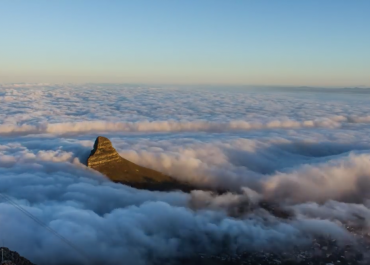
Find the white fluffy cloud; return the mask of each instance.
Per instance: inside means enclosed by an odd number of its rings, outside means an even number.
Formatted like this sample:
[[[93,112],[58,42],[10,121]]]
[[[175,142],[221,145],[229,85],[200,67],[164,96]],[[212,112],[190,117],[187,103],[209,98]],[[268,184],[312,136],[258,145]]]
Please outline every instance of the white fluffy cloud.
[[[227,92],[201,89],[185,89],[87,85],[80,86],[22,85],[0,86],[0,192],[8,196],[77,246],[95,260],[104,260],[104,264],[116,264],[123,260],[130,264],[149,264],[149,261],[181,257],[199,251],[215,253],[229,241],[227,252],[236,252],[242,249],[288,247],[294,244],[305,244],[311,238],[324,232],[338,239],[353,237],[344,228],[344,224],[353,223],[369,232],[370,206],[370,103],[358,94],[342,91],[329,97],[324,92],[316,91],[314,97],[310,92],[231,91]],[[218,195],[199,190],[188,194],[180,192],[153,192],[138,190],[112,183],[98,173],[87,168],[84,164],[97,135],[108,136],[121,155],[134,162],[191,182],[200,188],[205,187],[228,189],[229,193]],[[0,239],[6,245],[39,264],[85,263],[84,259],[58,239],[3,200],[0,204],[2,231]],[[295,218],[282,220],[257,207],[258,201],[268,199],[293,212]],[[250,212],[234,213],[240,206],[247,207]]]

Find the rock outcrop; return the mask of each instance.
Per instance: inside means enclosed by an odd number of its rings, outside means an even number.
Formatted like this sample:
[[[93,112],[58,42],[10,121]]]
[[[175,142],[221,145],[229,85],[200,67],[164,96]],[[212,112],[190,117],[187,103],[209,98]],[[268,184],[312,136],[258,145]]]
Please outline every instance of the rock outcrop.
[[[96,140],[92,151],[87,161],[87,166],[105,175],[114,182],[117,182],[137,188],[142,189],[165,191],[172,190],[178,190],[189,191],[192,189],[190,185],[178,181],[171,177],[154,170],[137,165],[121,157],[112,145],[109,139],[105,137],[99,136]]]
[[[94,147],[87,161],[87,166],[93,168],[95,168],[101,166],[105,164],[112,163],[120,161],[121,158],[115,149],[112,145],[109,139],[101,136],[99,136],[96,140],[94,146]]]
[[[9,250],[8,248],[2,247],[0,249],[0,256],[4,257],[3,258],[3,260],[1,264],[12,265],[35,265],[25,258],[19,255],[17,252]]]

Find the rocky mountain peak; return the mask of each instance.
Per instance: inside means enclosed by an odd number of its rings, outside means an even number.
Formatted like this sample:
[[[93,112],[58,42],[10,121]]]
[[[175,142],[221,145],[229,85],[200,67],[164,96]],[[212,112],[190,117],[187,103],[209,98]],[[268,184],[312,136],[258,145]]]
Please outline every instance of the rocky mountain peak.
[[[103,174],[113,181],[117,182],[137,188],[152,190],[179,190],[188,191],[192,189],[188,184],[182,183],[173,178],[162,173],[149,168],[143,167],[136,164],[121,157],[113,146],[111,142],[108,138],[101,136],[97,137],[90,155],[87,161],[87,166]]]
[[[102,136],[98,136],[94,144],[94,147],[87,161],[87,166],[93,168],[99,165],[120,160],[120,156],[112,145],[111,141],[107,138]]]

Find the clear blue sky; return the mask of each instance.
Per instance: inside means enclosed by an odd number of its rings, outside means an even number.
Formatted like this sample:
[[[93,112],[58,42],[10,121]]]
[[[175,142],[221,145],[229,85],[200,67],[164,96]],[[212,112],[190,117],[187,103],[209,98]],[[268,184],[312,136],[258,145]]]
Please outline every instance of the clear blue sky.
[[[301,85],[330,86],[370,86],[370,0],[317,0],[297,1],[273,0],[269,1],[259,0],[119,0],[115,1],[73,0],[52,1],[48,0],[0,0],[0,82],[128,82],[151,83],[199,83],[222,84]]]

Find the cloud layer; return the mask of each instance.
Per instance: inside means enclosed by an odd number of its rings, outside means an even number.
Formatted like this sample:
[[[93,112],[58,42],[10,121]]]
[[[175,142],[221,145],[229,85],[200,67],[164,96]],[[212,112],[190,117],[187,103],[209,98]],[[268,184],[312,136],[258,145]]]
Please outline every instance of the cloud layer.
[[[81,86],[21,85],[5,85],[0,88],[0,192],[16,202],[74,244],[83,255],[79,254],[4,200],[0,201],[2,232],[0,239],[8,247],[15,250],[38,264],[90,264],[85,258],[115,265],[123,260],[128,264],[146,264],[193,255],[198,252],[217,253],[221,250],[233,253],[246,250],[262,248],[276,250],[309,243],[312,238],[324,233],[341,241],[356,240],[344,227],[350,223],[362,231],[369,232],[370,208],[370,104],[360,96],[345,91],[330,97],[317,90],[314,97],[309,92],[227,91],[189,89],[86,85]],[[104,176],[87,168],[84,164],[96,136],[103,134],[110,138],[121,155],[134,162],[191,182],[201,189],[190,194],[179,192],[152,192],[134,189],[108,181]],[[292,213],[292,218],[283,220],[257,205],[265,199]],[[231,192],[220,195],[202,191],[202,187],[227,189]]]

